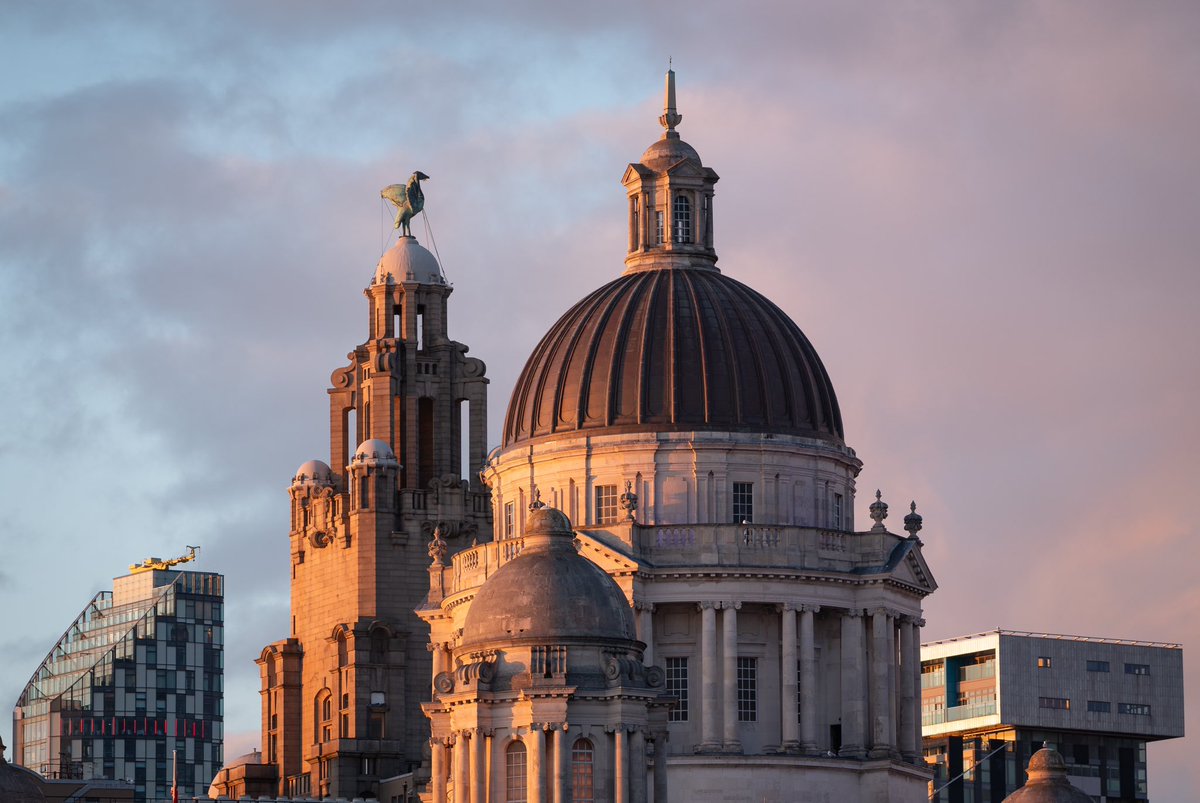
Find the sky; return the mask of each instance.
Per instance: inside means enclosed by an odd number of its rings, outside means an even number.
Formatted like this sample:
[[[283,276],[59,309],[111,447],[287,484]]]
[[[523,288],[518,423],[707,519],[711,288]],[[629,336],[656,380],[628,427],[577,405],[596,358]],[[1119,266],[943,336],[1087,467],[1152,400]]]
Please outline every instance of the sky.
[[[877,487],[898,519],[913,498],[925,518],[925,554],[941,587],[926,602],[926,640],[1002,628],[1183,643],[1189,722],[1199,723],[1200,523],[1192,503],[1200,473],[1200,256],[1200,6],[1191,3],[1059,2],[536,3],[235,2],[8,3],[0,11],[0,497],[0,699],[14,702],[40,660],[83,605],[132,562],[202,546],[195,568],[226,574],[226,758],[258,743],[257,653],[288,632],[288,482],[299,464],[328,455],[327,379],[367,333],[365,288],[391,231],[377,191],[420,170],[430,175],[418,238],[432,234],[451,283],[450,334],[488,364],[490,442],[495,445],[512,384],[536,341],[572,303],[623,270],[625,206],[620,174],[656,139],[667,58],[676,67],[682,135],[718,173],[715,236],[721,270],[763,292],[795,319],[820,353],[840,398],[847,440],[864,461],[856,507],[860,523]],[[1150,793],[1155,801],[1189,801],[1200,780],[1188,737],[1149,746]]]

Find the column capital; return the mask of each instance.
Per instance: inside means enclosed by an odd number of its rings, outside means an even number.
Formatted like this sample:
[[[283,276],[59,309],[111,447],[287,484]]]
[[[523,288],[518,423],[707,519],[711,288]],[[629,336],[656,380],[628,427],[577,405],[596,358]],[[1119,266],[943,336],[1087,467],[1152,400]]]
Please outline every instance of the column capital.
[[[697,609],[701,611],[708,609],[715,609],[719,607],[720,603],[713,601],[700,601],[696,603]]]
[[[489,728],[480,728],[479,730],[482,735],[488,738],[494,737],[496,733],[496,729],[493,727]]]
[[[800,607],[797,603],[791,602],[783,602],[775,605],[776,611],[782,613],[790,611],[796,611]]]
[[[722,609],[727,610],[739,610],[742,606],[741,601],[734,601],[722,601],[719,605]]]
[[[798,605],[798,610],[801,612],[805,612],[815,614],[821,612],[821,606],[816,604],[808,603],[803,603]]]
[[[884,616],[895,616],[897,612],[894,610],[885,606],[876,606],[868,609],[868,613],[873,617]]]
[[[858,618],[864,616],[864,609],[860,608],[846,608],[843,613],[843,617]]]
[[[631,607],[638,611],[646,611],[653,613],[656,608],[655,604],[642,598],[636,597],[629,603]]]

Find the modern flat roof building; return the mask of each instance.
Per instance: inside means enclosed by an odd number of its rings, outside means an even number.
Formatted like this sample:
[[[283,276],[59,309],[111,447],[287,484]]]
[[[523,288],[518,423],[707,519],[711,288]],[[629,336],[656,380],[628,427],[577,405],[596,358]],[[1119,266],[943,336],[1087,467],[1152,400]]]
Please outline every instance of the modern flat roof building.
[[[1070,781],[1098,801],[1148,801],[1146,742],[1184,736],[1182,648],[1173,644],[997,630],[922,645],[922,734],[926,760],[935,770],[935,800],[950,803],[998,802],[1025,782],[1024,768],[1030,756],[1045,744],[1056,749],[1066,760]]]
[[[14,761],[50,779],[132,779],[138,801],[170,799],[173,753],[177,754],[179,796],[205,796],[210,780],[222,763],[223,667],[223,577],[219,574],[154,568],[171,562],[157,562],[114,580],[112,592],[101,592],[91,599],[54,645],[21,694],[14,709]]]

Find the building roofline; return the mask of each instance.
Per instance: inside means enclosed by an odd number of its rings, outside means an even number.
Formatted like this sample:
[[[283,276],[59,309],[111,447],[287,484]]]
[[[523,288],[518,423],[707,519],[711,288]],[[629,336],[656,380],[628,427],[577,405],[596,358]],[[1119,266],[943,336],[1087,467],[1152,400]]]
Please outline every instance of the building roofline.
[[[922,647],[947,644],[993,635],[1048,639],[1116,645],[1163,648],[1168,649],[1182,649],[1182,645],[1177,643],[1155,642],[1134,640],[1045,633],[1013,630],[995,629],[957,637],[925,642],[921,643]]]

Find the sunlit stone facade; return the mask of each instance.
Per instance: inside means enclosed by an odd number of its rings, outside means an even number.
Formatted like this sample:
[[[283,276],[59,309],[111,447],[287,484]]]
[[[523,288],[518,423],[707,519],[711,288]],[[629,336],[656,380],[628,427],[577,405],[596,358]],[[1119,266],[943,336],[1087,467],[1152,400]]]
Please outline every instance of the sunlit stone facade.
[[[860,460],[845,442],[835,393],[818,355],[794,323],[771,301],[717,270],[713,234],[715,174],[677,134],[673,79],[669,73],[663,137],[625,171],[629,234],[625,273],[584,298],[551,327],[528,361],[509,404],[502,444],[483,472],[492,494],[496,540],[453,554],[435,549],[428,598],[420,614],[430,625],[435,681],[427,710],[434,719],[433,779],[425,800],[512,800],[502,767],[514,739],[539,758],[526,764],[528,801],[572,800],[571,774],[560,777],[557,749],[581,728],[595,728],[596,772],[610,800],[925,800],[928,775],[920,758],[920,638],[922,599],[937,587],[923,558],[915,509],[905,518],[903,535],[886,528],[887,506],[877,498],[869,529],[854,529],[853,503]],[[577,550],[613,578],[633,614],[642,665],[673,702],[664,727],[633,713],[586,726],[568,703],[552,715],[490,720],[498,705],[516,710],[520,701],[459,694],[455,680],[475,663],[494,659],[467,649],[463,633],[493,581],[502,576],[512,598],[528,594],[505,568],[519,561],[542,503],[561,510],[575,525]],[[513,634],[539,629],[537,614],[507,624]],[[565,647],[566,688],[577,652]],[[547,634],[541,649],[556,651],[564,639]],[[489,776],[473,775],[478,761],[494,768]]]

